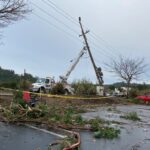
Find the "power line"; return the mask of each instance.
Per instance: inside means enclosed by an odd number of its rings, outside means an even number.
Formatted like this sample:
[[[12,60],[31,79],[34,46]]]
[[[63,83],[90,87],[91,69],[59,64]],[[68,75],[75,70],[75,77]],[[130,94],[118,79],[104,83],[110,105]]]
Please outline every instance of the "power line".
[[[50,0],[46,0],[50,3],[48,4],[45,0],[41,0],[51,7],[60,14],[73,23],[78,26],[78,25],[77,21],[74,21],[74,18],[68,13],[59,7],[53,2]],[[99,40],[104,42],[106,44],[104,46],[110,50],[108,51],[112,51],[113,50],[112,54],[113,52],[113,54],[116,53],[118,55],[113,47],[109,44],[108,43],[108,42],[101,37],[97,35],[93,32],[92,31],[90,36],[98,41],[99,41]]]
[[[113,56],[114,59],[115,57],[116,59],[116,55],[112,53],[106,49],[105,49],[101,47],[97,44],[95,42],[91,42],[91,44],[95,46],[99,52],[103,53],[104,55],[105,53],[105,57],[107,55],[107,57],[110,57],[107,53],[106,55],[106,50],[108,54],[109,52],[111,56]],[[89,41],[91,41],[90,39]],[[112,58],[112,57],[111,57],[111,58]]]
[[[34,3],[32,1],[31,3],[41,11],[47,15],[51,17],[58,22],[62,24],[68,29],[69,29],[75,33],[76,35],[77,33],[77,31],[73,29],[69,26],[67,25],[62,21],[58,19],[54,16],[43,9]]]
[[[81,41],[76,38],[74,38],[76,37],[71,34],[67,32],[63,29],[58,26],[57,26],[48,20],[33,12],[34,15],[43,21],[47,23],[51,26],[52,26],[57,29],[63,32],[70,37],[75,40],[81,43],[83,43]]]
[[[91,31],[91,36],[98,41],[100,40],[104,42],[106,44],[104,46],[107,48],[109,48],[113,50],[113,52],[117,54],[118,55],[115,50],[117,50],[118,52],[118,50],[113,48],[108,42],[99,36],[95,34],[95,33]],[[120,56],[120,51],[119,54]]]
[[[69,28],[71,27],[65,24],[65,23],[61,21],[57,18],[46,11],[38,6],[36,4],[32,3],[33,5],[42,11],[42,12],[51,17],[58,22],[62,24],[68,29],[69,29],[75,33],[75,34],[79,34],[75,31],[77,30],[75,30],[71,28]],[[96,50],[97,48],[101,53],[102,54],[107,57],[112,58],[110,56],[106,54],[106,50],[107,52],[111,52],[112,51],[108,51],[107,49],[102,48],[93,42],[91,42],[92,46],[93,44],[95,48],[96,46]],[[62,16],[62,13],[59,11],[56,10],[59,9],[63,12],[65,12],[65,16],[63,15],[66,19],[66,14],[67,16],[68,14],[70,18],[72,18],[73,21],[73,17],[72,17],[67,13],[60,8],[52,2],[50,3],[54,5],[53,8],[55,8],[55,11],[59,12]],[[112,52],[111,55],[115,56]],[[47,2],[46,2],[43,0],[43,3],[44,1],[47,5]],[[49,2],[51,1],[49,0],[48,0]],[[70,21],[72,22],[70,19],[69,20]],[[74,20],[73,23],[75,22]],[[75,24],[77,25],[76,22]],[[68,16],[67,18],[68,20]]]
[[[42,0],[43,2],[52,8],[58,13],[73,23],[79,27],[77,21],[75,21],[73,17],[62,9],[52,2],[53,1],[48,0],[48,2],[44,0]]]

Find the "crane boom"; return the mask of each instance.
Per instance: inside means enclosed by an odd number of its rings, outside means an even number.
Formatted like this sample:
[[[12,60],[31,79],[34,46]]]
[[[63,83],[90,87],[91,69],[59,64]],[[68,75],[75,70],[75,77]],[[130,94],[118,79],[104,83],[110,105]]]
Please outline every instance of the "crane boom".
[[[74,70],[80,59],[84,54],[86,50],[86,47],[84,47],[80,52],[78,55],[78,56],[74,61],[72,65],[71,65],[69,69],[64,76],[60,76],[61,82],[67,82],[67,80],[73,70]]]

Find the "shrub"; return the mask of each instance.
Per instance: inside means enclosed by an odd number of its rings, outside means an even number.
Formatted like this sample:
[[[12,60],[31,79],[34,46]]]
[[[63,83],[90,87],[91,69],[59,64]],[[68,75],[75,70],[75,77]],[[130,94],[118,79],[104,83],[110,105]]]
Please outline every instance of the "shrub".
[[[58,83],[52,88],[51,93],[52,94],[65,94],[65,92],[64,87],[62,83]]]
[[[132,98],[134,98],[138,96],[139,95],[139,91],[138,90],[134,88],[135,89],[132,88],[129,92],[129,96]]]
[[[77,115],[75,119],[75,122],[78,124],[83,124],[83,119],[81,115]]]
[[[27,80],[21,80],[19,85],[20,89],[25,90],[29,90],[31,83]]]
[[[69,148],[71,145],[76,143],[77,141],[75,137],[71,135],[72,136],[67,137],[64,139],[63,140],[59,146],[58,150],[61,150]]]
[[[16,89],[18,88],[18,86],[17,82],[9,82],[7,83],[1,83],[0,86],[1,87],[7,88]]]
[[[117,138],[119,136],[120,132],[120,130],[118,129],[116,129],[108,127],[103,127],[105,128],[101,128],[96,132],[94,133],[94,137],[97,138],[105,138],[110,139]]]
[[[26,103],[23,99],[23,92],[22,91],[19,91],[15,92],[14,96],[15,94],[14,102],[20,105],[24,108],[26,108]]]
[[[22,98],[23,98],[23,92],[21,91],[17,91],[13,94],[15,95],[15,99]]]
[[[39,104],[36,108],[32,108],[32,110],[27,112],[27,116],[30,118],[33,118],[34,119],[47,116],[49,111],[48,108],[48,106],[43,104]]]
[[[119,117],[123,118],[134,121],[140,121],[142,119],[139,118],[137,113],[136,112],[133,112],[129,113],[125,114],[127,115],[121,116]]]
[[[136,104],[144,104],[144,101],[136,98],[132,98],[128,99],[128,103],[129,102]]]
[[[93,83],[88,80],[84,79],[80,80],[79,80],[72,83],[72,87],[74,88],[76,96],[77,95],[85,95],[89,96],[92,95],[96,95],[96,87]]]

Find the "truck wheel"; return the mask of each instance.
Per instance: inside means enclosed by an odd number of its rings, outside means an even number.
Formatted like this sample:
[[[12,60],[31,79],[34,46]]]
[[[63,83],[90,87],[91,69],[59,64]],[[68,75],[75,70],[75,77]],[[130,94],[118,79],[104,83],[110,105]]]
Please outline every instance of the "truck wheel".
[[[46,93],[46,92],[45,88],[39,88],[38,92],[41,93]]]
[[[68,90],[66,89],[65,88],[65,93],[63,94],[68,95],[70,94]]]

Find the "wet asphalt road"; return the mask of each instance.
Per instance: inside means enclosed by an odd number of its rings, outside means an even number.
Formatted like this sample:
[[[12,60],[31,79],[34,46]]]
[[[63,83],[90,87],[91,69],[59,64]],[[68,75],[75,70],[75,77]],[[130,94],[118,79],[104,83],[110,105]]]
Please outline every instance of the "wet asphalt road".
[[[93,138],[93,133],[87,132],[81,132],[81,136],[82,140],[81,149],[84,150],[150,150],[150,106],[146,106],[134,105],[132,106],[124,106],[110,107],[114,110],[112,111],[108,111],[108,107],[99,108],[94,112],[90,112],[83,114],[83,118],[89,119],[94,118],[98,116],[101,118],[108,120],[113,120],[118,121],[124,123],[123,125],[111,124],[112,127],[118,128],[122,131],[118,139],[109,140],[105,139],[97,139]],[[141,122],[138,121],[136,122],[120,118],[120,116],[128,112],[137,112],[138,116],[141,118]]]
[[[31,129],[27,127],[22,126],[8,125],[1,123],[0,124],[0,150],[48,150],[48,145],[58,139],[59,139],[58,137],[42,132],[37,130]]]
[[[84,118],[89,119],[94,118],[98,116],[101,118],[108,120],[112,120],[117,121],[124,123],[125,124],[120,125],[116,124],[111,124],[112,127],[118,128],[121,130],[121,134],[120,134],[119,138],[111,140],[103,139],[95,139],[92,132],[81,132],[81,139],[82,141],[80,150],[150,150],[150,106],[146,106],[134,105],[132,106],[111,106],[112,110],[113,111],[107,111],[109,110],[107,109],[111,107],[105,107],[97,108],[95,112],[89,112],[82,115]],[[23,126],[8,125],[1,123],[0,124],[0,150],[47,150],[48,148],[48,144],[54,142],[54,141],[60,139],[57,137],[49,134]],[[120,118],[120,116],[128,112],[137,112],[142,121],[140,122],[136,122]]]

